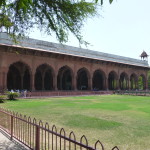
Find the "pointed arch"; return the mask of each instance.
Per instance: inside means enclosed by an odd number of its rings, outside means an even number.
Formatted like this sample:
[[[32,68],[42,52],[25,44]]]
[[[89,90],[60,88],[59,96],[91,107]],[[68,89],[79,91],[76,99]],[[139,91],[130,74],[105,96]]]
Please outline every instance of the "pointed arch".
[[[120,85],[120,89],[123,90],[127,90],[129,88],[129,84],[128,80],[129,82],[129,78],[127,74],[128,73],[122,72],[120,75],[120,80],[119,81]]]
[[[138,89],[141,90],[145,90],[146,88],[146,79],[145,75],[141,74],[138,78]]]
[[[111,71],[108,76],[108,89],[111,90],[116,90],[117,88],[117,84],[118,76],[116,72],[115,71]]]
[[[47,64],[41,64],[41,65],[37,67],[35,75],[35,80],[34,82],[36,91],[37,90],[53,90],[53,85],[54,71],[52,67]]]
[[[92,79],[93,85],[93,89],[98,90],[104,90],[105,88],[106,75],[104,71],[102,70],[98,70],[100,69],[96,70],[95,70],[93,74],[93,81]]]
[[[137,85],[138,79],[137,75],[134,73],[133,72],[130,76],[130,89],[133,90],[137,89]]]
[[[13,90],[17,89],[21,90],[23,89],[30,90],[31,88],[30,79],[31,81],[31,70],[29,66],[26,63],[19,61],[17,62],[16,62],[10,65],[9,68],[7,75],[7,86],[8,90],[15,89]]]
[[[64,66],[60,68],[58,72],[57,81],[57,86],[58,90],[72,90],[72,84],[73,72],[71,68],[67,66]]]
[[[80,68],[77,73],[77,89],[80,90],[88,90],[89,86],[89,82],[90,74],[87,68]]]

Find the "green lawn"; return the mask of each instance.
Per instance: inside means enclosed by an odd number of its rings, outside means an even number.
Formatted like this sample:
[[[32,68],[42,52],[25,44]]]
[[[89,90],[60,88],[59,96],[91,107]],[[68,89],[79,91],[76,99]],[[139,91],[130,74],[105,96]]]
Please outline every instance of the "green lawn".
[[[99,139],[105,146],[106,150],[110,150],[113,146],[117,145],[121,150],[150,150],[150,97],[123,96],[113,95],[109,95],[107,96],[96,96],[74,97],[51,98],[43,99],[23,99],[15,101],[9,101],[5,103],[0,105],[1,106],[20,113],[43,120],[44,122],[48,122],[52,125],[55,124],[59,128],[63,127],[68,133],[73,130],[79,139],[80,136],[84,134],[89,140],[91,145],[93,145],[95,141]]]

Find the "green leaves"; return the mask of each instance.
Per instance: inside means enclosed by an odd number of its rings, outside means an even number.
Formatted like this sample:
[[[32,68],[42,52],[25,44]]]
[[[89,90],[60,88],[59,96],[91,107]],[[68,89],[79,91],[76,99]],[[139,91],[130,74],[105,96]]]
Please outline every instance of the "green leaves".
[[[0,8],[1,6],[6,4],[6,0],[1,0],[0,3]]]
[[[68,41],[68,37],[70,32],[78,39],[80,44],[86,44],[86,41],[84,41],[81,34],[81,30],[87,18],[95,16],[97,13],[97,6],[98,0],[93,1],[91,2],[84,0],[51,0],[1,0],[0,3],[0,9],[5,16],[2,21],[0,19],[0,24],[6,24],[3,26],[8,27],[12,29],[8,31],[12,33],[11,34],[24,36],[26,34],[32,30],[35,26],[49,35],[52,35],[52,33],[55,33],[56,37],[59,41],[60,42],[66,42]],[[103,0],[99,0],[101,1],[101,5],[103,5]],[[110,4],[114,0],[109,0]]]
[[[114,0],[109,0],[110,5],[113,1]],[[100,0],[102,2],[100,2],[102,6],[103,4],[103,0]],[[95,2],[96,4],[99,0],[95,0]]]
[[[110,4],[114,1],[113,0],[109,0]]]
[[[9,30],[13,25],[13,24],[10,19],[8,15],[2,14],[0,14],[0,28],[4,27],[8,32]]]

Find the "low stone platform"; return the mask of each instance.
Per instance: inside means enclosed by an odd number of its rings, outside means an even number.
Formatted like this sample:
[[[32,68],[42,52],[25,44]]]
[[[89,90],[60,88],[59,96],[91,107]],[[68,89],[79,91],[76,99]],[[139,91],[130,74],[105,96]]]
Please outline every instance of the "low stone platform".
[[[77,96],[92,95],[104,95],[113,94],[113,91],[34,91],[32,92],[27,92],[26,98],[27,97],[48,97],[63,96]]]

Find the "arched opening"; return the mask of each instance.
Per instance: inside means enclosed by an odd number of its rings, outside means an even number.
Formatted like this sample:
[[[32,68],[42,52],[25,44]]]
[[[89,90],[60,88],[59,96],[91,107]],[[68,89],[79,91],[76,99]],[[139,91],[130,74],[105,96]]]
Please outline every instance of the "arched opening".
[[[77,72],[77,89],[80,90],[88,90],[88,73],[87,69],[83,68],[81,69]]]
[[[131,74],[130,79],[130,89],[133,90],[137,89],[137,80],[138,80],[136,75],[135,74]]]
[[[23,81],[23,89],[28,89],[29,91],[30,83],[30,75],[29,70],[27,70],[24,72]]]
[[[30,71],[29,67],[25,64],[21,62],[17,62],[15,63],[11,65],[10,64],[9,70],[7,76],[7,86],[8,90],[14,89],[12,90],[19,90],[17,89],[21,90],[23,89],[30,90]]]
[[[128,88],[128,77],[126,73],[124,71],[120,76],[120,81],[119,79],[120,83],[120,89],[123,90],[127,90]]]
[[[66,66],[65,66],[61,68],[60,68],[58,73],[57,80],[57,84],[58,90],[72,90],[72,72],[70,68]]]
[[[42,90],[42,73],[38,70],[37,69],[35,76],[35,89],[38,90]]]
[[[116,90],[117,88],[117,74],[113,71],[112,70],[109,74],[108,79],[108,89],[111,90]]]
[[[138,89],[141,90],[145,90],[146,88],[146,79],[144,75],[140,75],[138,79]]]
[[[53,77],[50,69],[49,69],[45,72],[44,81],[44,89],[47,90],[52,90],[53,88]]]
[[[53,90],[53,70],[50,66],[46,64],[44,64],[40,65],[39,67],[37,67],[35,75],[35,89],[38,90]]]
[[[93,75],[93,89],[96,90],[104,90],[105,86],[104,88],[105,84],[104,81],[105,83],[105,77],[106,79],[104,72],[99,70],[96,70]]]

